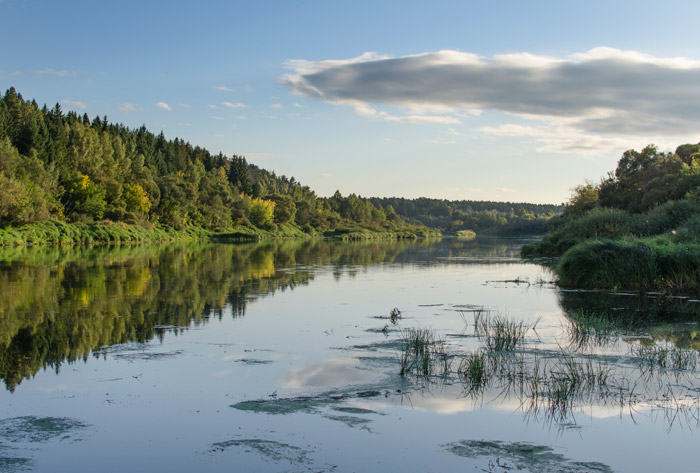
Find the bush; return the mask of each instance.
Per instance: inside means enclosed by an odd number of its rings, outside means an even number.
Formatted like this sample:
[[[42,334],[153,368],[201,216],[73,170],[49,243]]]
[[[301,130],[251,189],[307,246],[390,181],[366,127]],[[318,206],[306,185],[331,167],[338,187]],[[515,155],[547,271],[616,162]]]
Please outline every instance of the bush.
[[[621,242],[609,240],[594,240],[581,243],[568,250],[563,256],[556,269],[559,276],[559,283],[563,286],[583,288],[615,288],[636,289],[652,287],[657,277],[658,271],[655,253],[648,245],[640,242]]]

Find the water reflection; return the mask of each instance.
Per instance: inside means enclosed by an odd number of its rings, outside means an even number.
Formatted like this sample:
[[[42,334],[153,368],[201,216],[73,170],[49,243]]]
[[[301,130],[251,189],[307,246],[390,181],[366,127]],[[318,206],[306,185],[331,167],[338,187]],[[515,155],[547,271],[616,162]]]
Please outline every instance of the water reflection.
[[[9,248],[0,250],[0,376],[10,392],[24,379],[32,377],[39,369],[49,367],[58,372],[63,363],[87,358],[92,352],[107,346],[134,341],[141,342],[164,336],[165,332],[182,330],[191,325],[203,324],[211,317],[222,318],[226,308],[235,317],[244,316],[247,304],[261,297],[310,283],[318,271],[331,270],[336,278],[346,275],[351,277],[363,268],[379,263],[406,265],[460,264],[459,259],[514,259],[519,247],[508,241],[495,245],[455,240],[438,245],[436,240],[343,243],[313,240],[287,240],[238,245],[216,244],[170,244],[159,246],[28,248]]]

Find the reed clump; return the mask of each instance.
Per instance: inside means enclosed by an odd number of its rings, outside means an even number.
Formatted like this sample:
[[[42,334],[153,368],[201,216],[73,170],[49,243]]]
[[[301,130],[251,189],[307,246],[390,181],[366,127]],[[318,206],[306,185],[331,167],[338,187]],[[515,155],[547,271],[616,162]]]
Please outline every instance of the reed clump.
[[[450,358],[446,351],[446,344],[445,340],[438,337],[433,329],[421,328],[409,328],[402,330],[402,350],[399,356],[400,366],[400,375],[405,376],[410,374],[414,374],[424,376],[441,375],[448,374],[450,367]]]

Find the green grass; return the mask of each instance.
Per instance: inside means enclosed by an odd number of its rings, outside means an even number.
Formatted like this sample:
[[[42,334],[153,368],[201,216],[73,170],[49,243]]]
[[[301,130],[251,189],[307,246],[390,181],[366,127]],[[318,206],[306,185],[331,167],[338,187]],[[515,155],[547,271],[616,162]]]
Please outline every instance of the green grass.
[[[523,256],[562,256],[571,248],[587,240],[602,240],[646,239],[661,235],[675,243],[700,243],[700,202],[690,199],[683,199],[664,203],[644,213],[631,214],[619,209],[597,208],[575,218],[563,218],[539,242],[522,247]]]
[[[488,362],[487,357],[482,350],[477,350],[461,359],[458,369],[458,374],[463,381],[469,384],[472,389],[481,389],[486,385],[490,376],[488,372]]]
[[[160,228],[149,229],[138,225],[130,225],[122,223],[104,222],[87,224],[83,223],[69,223],[53,221],[48,221],[23,226],[0,229],[0,246],[69,245],[79,245],[148,242],[174,240],[194,240],[208,237],[212,232],[199,228],[193,228],[182,231],[177,231]]]
[[[402,350],[399,356],[400,366],[399,375],[404,376],[411,374],[423,376],[444,375],[448,373],[450,368],[450,359],[446,352],[446,347],[445,340],[438,338],[436,334],[433,330],[424,328],[409,328],[402,331]]]
[[[556,266],[559,284],[565,287],[592,289],[642,290],[659,290],[674,293],[696,293],[700,285],[700,244],[677,244],[665,235],[651,238],[623,240],[592,240],[581,243],[568,250]]]
[[[493,315],[488,311],[479,311],[474,313],[474,320],[475,334],[484,340],[486,349],[491,352],[497,352],[514,350],[519,345],[523,343],[529,327],[523,322],[513,320],[501,315]]]

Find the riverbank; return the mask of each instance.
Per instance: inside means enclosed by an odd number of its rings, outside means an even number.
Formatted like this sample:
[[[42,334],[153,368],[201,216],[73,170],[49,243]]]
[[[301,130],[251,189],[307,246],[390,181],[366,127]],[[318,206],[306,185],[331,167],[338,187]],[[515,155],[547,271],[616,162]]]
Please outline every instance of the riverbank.
[[[554,267],[561,287],[588,289],[606,289],[636,291],[656,291],[674,294],[697,295],[700,285],[700,204],[692,200],[684,199],[665,203],[641,214],[633,214],[617,209],[599,208],[563,222],[543,237],[541,241],[523,247],[522,255],[526,257],[546,256],[559,258]]]
[[[47,221],[16,227],[0,228],[0,246],[31,246],[42,245],[53,246],[160,242],[167,241],[188,241],[212,239],[218,241],[250,241],[279,238],[320,238],[339,239],[347,241],[354,240],[403,239],[439,237],[441,233],[422,227],[407,227],[390,230],[376,230],[360,228],[346,229],[342,228],[324,232],[313,231],[308,233],[294,225],[277,225],[273,231],[250,226],[234,227],[222,232],[217,232],[199,227],[191,227],[181,231],[155,226],[149,229],[139,225],[131,225],[121,222],[73,223]]]

